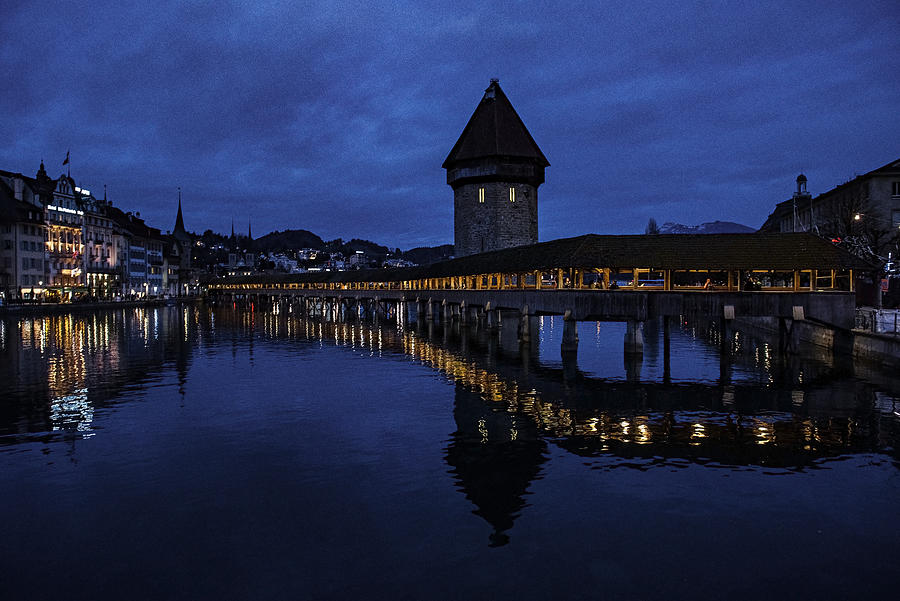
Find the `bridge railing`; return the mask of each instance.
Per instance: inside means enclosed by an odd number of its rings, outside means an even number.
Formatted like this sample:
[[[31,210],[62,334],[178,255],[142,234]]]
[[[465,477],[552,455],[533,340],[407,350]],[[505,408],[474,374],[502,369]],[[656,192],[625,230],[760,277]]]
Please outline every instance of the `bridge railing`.
[[[402,279],[393,274],[389,278],[377,271],[369,272],[362,276],[354,272],[336,272],[274,276],[264,274],[211,281],[206,286],[211,290],[398,290],[421,291],[454,290],[556,290],[723,291],[801,292],[806,291],[853,291],[853,270],[823,269],[773,270],[769,269],[727,270],[664,270],[649,268],[559,268],[557,269],[506,273],[502,272],[427,278]]]

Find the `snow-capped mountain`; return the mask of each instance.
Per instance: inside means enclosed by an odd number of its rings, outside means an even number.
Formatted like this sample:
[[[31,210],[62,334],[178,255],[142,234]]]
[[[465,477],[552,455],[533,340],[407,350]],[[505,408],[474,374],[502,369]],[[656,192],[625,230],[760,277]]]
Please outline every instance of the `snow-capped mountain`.
[[[715,221],[692,226],[671,222],[667,222],[662,225],[659,233],[664,234],[712,234],[735,233],[752,233],[757,229],[733,222]]]

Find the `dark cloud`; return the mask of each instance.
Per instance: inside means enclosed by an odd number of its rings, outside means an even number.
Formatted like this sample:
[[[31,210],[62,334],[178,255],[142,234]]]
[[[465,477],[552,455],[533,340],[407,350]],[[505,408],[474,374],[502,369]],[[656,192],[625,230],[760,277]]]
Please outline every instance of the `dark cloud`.
[[[790,195],[796,173],[804,169],[816,193],[898,157],[900,44],[896,36],[900,19],[893,3],[695,3],[667,9],[658,3],[377,2],[322,2],[99,3],[7,2],[2,21],[0,119],[7,143],[0,147],[0,168],[32,173],[42,157],[54,172],[71,148],[73,176],[86,187],[99,190],[106,183],[114,201],[166,230],[173,221],[177,186],[184,188],[187,227],[228,231],[232,218],[241,231],[251,219],[255,233],[291,227],[311,229],[325,237],[362,237],[401,247],[452,242],[452,194],[440,165],[474,109],[490,77],[497,77],[552,164],[541,192],[541,239],[595,232],[640,232],[649,217],[692,223],[720,218],[759,226],[776,202]]]

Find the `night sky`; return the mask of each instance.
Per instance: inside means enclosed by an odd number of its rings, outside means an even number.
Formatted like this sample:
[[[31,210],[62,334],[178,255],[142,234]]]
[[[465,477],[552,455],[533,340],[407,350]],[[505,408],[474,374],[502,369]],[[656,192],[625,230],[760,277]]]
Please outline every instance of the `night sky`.
[[[777,202],[789,197],[802,169],[814,195],[900,157],[900,8],[895,1],[776,3],[678,2],[678,10],[653,2],[357,2],[139,2],[5,2],[0,20],[0,128],[0,168],[34,175],[42,157],[52,177],[59,176],[68,149],[75,182],[101,196],[106,183],[114,205],[140,213],[153,225],[167,231],[174,223],[178,185],[183,189],[185,223],[189,230],[244,231],[250,217],[255,237],[275,229],[306,228],[327,239],[359,237],[402,248],[453,242],[452,195],[441,166],[492,77],[496,77],[551,164],[539,193],[540,240],[593,233],[642,233],[648,218],[692,224],[719,219],[759,227]]]

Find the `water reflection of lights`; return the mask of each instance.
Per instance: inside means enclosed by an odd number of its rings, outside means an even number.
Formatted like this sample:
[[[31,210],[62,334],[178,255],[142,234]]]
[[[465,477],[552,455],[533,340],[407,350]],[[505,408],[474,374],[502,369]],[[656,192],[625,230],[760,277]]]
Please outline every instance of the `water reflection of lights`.
[[[85,438],[93,436],[91,425],[93,420],[94,409],[88,400],[86,388],[75,389],[72,394],[57,397],[51,400],[50,415],[53,431],[69,431],[74,430],[82,433]]]
[[[706,429],[704,425],[700,423],[693,423],[691,429],[691,444],[696,446],[700,444],[700,441],[696,439],[706,438]]]
[[[312,322],[296,323],[299,336],[305,331],[307,340],[317,339],[326,345],[329,341],[358,350],[401,351],[417,362],[436,370],[480,396],[492,410],[527,418],[531,424],[555,437],[583,437],[597,441],[590,449],[604,452],[626,445],[662,444],[666,446],[731,445],[764,445],[793,448],[797,451],[817,454],[826,449],[848,448],[855,428],[842,419],[819,420],[790,413],[767,413],[761,416],[743,415],[737,410],[736,388],[730,385],[721,388],[721,401],[726,412],[660,411],[624,416],[604,407],[569,408],[555,399],[547,399],[535,387],[521,388],[514,376],[506,380],[501,374],[483,369],[463,351],[444,349],[430,339],[432,335],[408,330],[396,316],[388,328],[359,322]],[[758,355],[761,366],[773,352],[767,345],[747,345],[747,353]],[[790,393],[791,406],[797,408],[808,402],[806,391],[795,390]],[[507,440],[520,436],[522,427],[510,426],[507,430]],[[894,406],[888,405],[884,413],[897,411]],[[286,331],[283,323],[278,331]]]
[[[756,418],[754,421],[754,431],[756,440],[756,444],[761,445],[769,444],[775,442],[775,430],[774,425]]]
[[[640,424],[637,429],[638,434],[635,439],[635,442],[642,444],[648,443],[650,440],[650,430],[646,424]]]
[[[486,425],[486,420],[483,418],[479,418],[477,428],[481,436],[481,443],[487,443],[489,438],[489,434]]]

